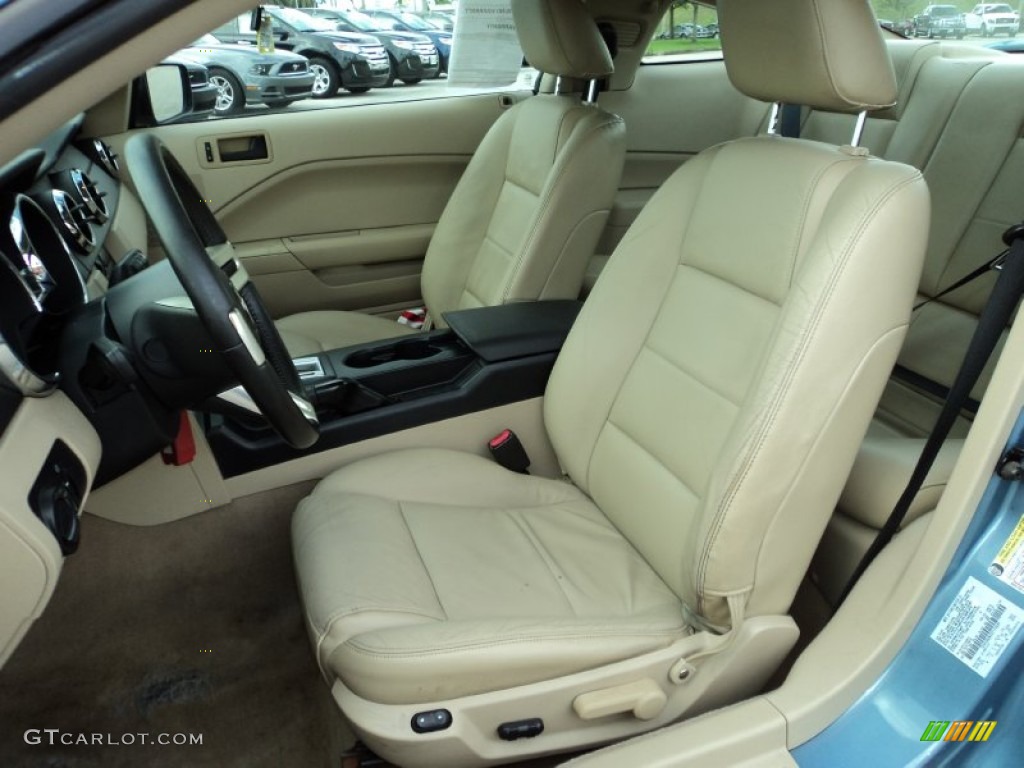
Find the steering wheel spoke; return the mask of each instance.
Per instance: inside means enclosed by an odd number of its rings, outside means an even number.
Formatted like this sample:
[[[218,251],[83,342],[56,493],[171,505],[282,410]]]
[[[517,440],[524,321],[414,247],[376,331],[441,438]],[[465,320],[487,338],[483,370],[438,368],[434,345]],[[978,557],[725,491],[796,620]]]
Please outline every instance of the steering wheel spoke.
[[[318,439],[318,422],[314,408],[304,397],[300,379],[271,318],[228,238],[187,174],[166,147],[153,135],[140,134],[129,139],[124,153],[143,204],[173,268],[197,314],[255,409],[269,422],[288,443],[297,448],[308,448]]]

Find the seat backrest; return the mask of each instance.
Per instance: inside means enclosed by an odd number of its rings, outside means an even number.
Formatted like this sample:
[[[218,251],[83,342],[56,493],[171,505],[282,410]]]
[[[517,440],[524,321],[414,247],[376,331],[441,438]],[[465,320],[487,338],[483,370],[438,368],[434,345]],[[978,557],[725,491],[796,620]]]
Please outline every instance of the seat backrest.
[[[625,156],[625,126],[621,119],[571,94],[539,94],[513,107],[497,121],[482,141],[440,218],[425,259],[422,278],[423,297],[435,323],[443,324],[443,312],[524,300],[576,298],[617,191]],[[525,54],[532,65],[545,73],[576,79],[602,78],[613,72],[611,58],[597,25],[582,3],[551,0],[516,0],[512,8]]]
[[[763,135],[719,145],[689,161],[656,193],[613,254],[560,354],[547,391],[544,420],[566,474],[586,491],[698,618],[716,628],[730,625],[728,596],[745,597],[747,615],[785,614],[834,505],[904,336],[922,264],[928,221],[928,192],[918,170],[880,160],[854,148]],[[838,112],[890,107],[897,87],[871,8],[857,0],[718,0],[719,15],[729,77],[747,95]]]

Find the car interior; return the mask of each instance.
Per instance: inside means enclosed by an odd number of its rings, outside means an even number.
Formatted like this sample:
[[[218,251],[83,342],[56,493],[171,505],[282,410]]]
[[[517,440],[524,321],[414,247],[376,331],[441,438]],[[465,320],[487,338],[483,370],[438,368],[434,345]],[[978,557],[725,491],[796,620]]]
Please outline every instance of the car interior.
[[[896,536],[843,599],[851,578],[901,495],[951,386],[993,285],[1004,231],[1024,217],[1024,58],[955,40],[908,39],[882,28],[866,0],[716,0],[722,53],[645,58],[668,0],[511,0],[511,15],[536,87],[172,122],[156,120],[160,92],[181,95],[172,111],[188,110],[188,75],[162,58],[252,7],[252,0],[163,2],[127,13],[113,0],[93,9],[95,23],[58,33],[98,47],[45,89],[0,112],[0,303],[0,716],[4,765],[586,766],[796,764],[790,753],[827,729],[879,678],[917,622],[965,532],[1024,399],[1024,333],[1009,325]],[[21,734],[46,727],[80,733],[203,733],[200,746],[26,744]],[[422,329],[396,322],[405,309],[426,307]]]

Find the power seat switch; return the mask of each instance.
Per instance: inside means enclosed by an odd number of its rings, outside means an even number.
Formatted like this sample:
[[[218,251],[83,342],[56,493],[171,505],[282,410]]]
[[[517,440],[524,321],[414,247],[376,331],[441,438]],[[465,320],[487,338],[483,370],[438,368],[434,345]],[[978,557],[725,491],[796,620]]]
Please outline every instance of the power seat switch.
[[[439,709],[438,710],[428,711],[415,714],[411,721],[411,726],[414,732],[422,734],[445,730],[451,726],[452,722],[452,715],[447,709]]]
[[[505,429],[488,442],[488,448],[495,461],[508,470],[526,475],[531,462],[521,442],[515,433],[509,429]]]
[[[537,718],[523,720],[504,723],[497,728],[497,733],[500,738],[505,741],[514,741],[523,738],[533,738],[544,732],[544,723],[542,719]]]

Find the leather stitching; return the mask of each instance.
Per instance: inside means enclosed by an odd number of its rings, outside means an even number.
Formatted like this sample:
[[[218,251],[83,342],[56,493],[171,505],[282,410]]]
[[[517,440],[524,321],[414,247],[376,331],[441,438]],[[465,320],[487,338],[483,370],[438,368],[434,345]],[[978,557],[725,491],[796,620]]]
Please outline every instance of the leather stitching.
[[[762,415],[760,426],[753,439],[747,443],[747,457],[741,460],[740,478],[732,481],[724,494],[710,526],[702,549],[698,557],[694,586],[697,600],[696,611],[702,616],[706,607],[704,599],[706,571],[715,540],[724,521],[725,513],[734,495],[758,452],[759,441],[765,439],[772,419],[781,399],[781,393],[788,384],[789,374],[788,370],[776,394],[776,399]],[[804,236],[811,203],[824,177],[829,171],[845,164],[850,165],[851,172],[856,161],[849,158],[836,158],[833,162],[821,168],[811,179],[804,196],[800,215],[793,227],[793,249],[790,260],[790,290],[800,254],[800,246]],[[768,350],[776,344],[780,316],[776,316],[776,325],[768,345]],[[768,359],[767,354],[755,374],[755,379],[761,375]],[[780,311],[788,297],[788,291],[780,306]]]
[[[686,626],[681,620],[677,627],[645,631],[622,632],[618,631],[590,631],[578,633],[565,632],[556,634],[519,635],[505,639],[452,644],[442,648],[407,649],[391,651],[385,651],[372,648],[357,638],[351,639],[345,643],[353,652],[372,658],[388,659],[446,655],[450,653],[476,649],[480,650],[515,645],[555,641],[602,640],[608,638],[633,638],[638,640],[677,637]]]
[[[698,610],[703,612],[705,608],[703,597],[708,563],[727,511],[741,488],[775,424],[775,418],[789,394],[792,381],[819,327],[821,319],[833,296],[836,286],[848,266],[850,257],[875,214],[899,192],[921,180],[921,175],[917,173],[888,189],[863,216],[857,228],[849,239],[842,255],[833,269],[826,287],[816,305],[802,334],[792,361],[788,366],[774,397],[761,422],[762,426],[749,444],[748,455],[739,472],[723,496],[701,555],[697,578]]]
[[[571,165],[565,153],[572,140],[570,140],[554,163],[557,167],[561,159],[561,165],[554,178],[544,189],[539,199],[537,211],[520,251],[518,259],[503,292],[502,302],[506,301],[521,272],[526,261],[526,255],[534,245],[542,225],[547,222],[550,202],[565,176],[569,173]],[[617,128],[623,123],[622,119],[610,113],[602,113],[603,122],[580,133],[576,133],[572,138],[579,136],[578,144],[582,145],[594,137]],[[574,128],[574,134],[578,129],[578,124]]]
[[[595,451],[600,442],[605,427],[610,421],[612,411],[621,396],[622,390],[640,354],[649,342],[650,335],[667,299],[672,284],[671,280],[666,282],[665,291],[661,298],[658,309],[653,316],[651,322],[628,367],[626,368],[606,411],[602,418],[601,426],[593,442],[586,466],[585,475],[587,487],[592,486],[590,477]],[[705,152],[703,156],[709,158],[707,168],[703,169],[703,174],[699,180],[698,192],[693,196],[694,204],[699,197],[715,159],[722,146],[727,145],[721,145]],[[682,253],[690,220],[694,212],[692,206],[682,227],[677,248],[678,257],[674,274],[678,274],[678,268],[681,264]],[[619,247],[629,242],[628,234]],[[675,173],[664,184],[670,183]],[[586,312],[586,305],[582,311]]]
[[[522,531],[525,537],[529,542],[547,569],[562,594],[569,609],[574,617],[578,617],[575,607],[564,588],[559,570],[553,558],[542,545],[539,538],[526,519],[523,513],[510,510],[506,512]]]
[[[398,501],[395,502],[399,516],[408,531],[410,542],[419,558],[436,599],[441,612],[445,620],[448,620],[448,616],[425,559],[417,543],[407,519],[402,502]]]

